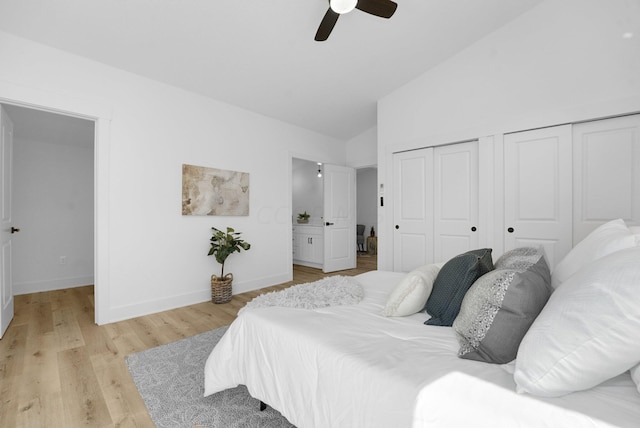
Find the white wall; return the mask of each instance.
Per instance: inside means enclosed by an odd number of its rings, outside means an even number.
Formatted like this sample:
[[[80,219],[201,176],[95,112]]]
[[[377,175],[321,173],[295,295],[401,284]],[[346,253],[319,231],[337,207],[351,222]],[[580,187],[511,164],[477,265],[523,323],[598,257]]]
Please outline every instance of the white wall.
[[[385,201],[392,201],[392,152],[502,134],[508,132],[640,111],[640,2],[621,0],[548,0],[470,47],[379,101],[378,106],[378,153],[379,181],[385,184]],[[393,217],[392,202],[379,209],[379,269],[392,269],[393,254],[392,249]],[[632,38],[622,38],[626,32],[635,32]]]
[[[346,142],[346,165],[351,167],[358,168],[376,166],[378,161],[377,156],[377,127],[373,127]]]
[[[310,161],[294,158],[292,164],[292,215],[292,222],[296,220],[299,213],[306,212],[312,216],[309,219],[309,224],[321,224],[322,222],[324,200],[323,189],[323,178],[318,178],[317,173],[318,167],[317,162]]]
[[[207,98],[0,32],[0,51],[5,59],[0,70],[0,100],[25,102],[57,108],[98,118],[96,155],[97,199],[96,281],[97,322],[105,323],[181,306],[210,299],[210,275],[219,269],[214,259],[207,256],[211,226],[236,228],[252,246],[250,251],[232,255],[227,261],[229,271],[234,273],[234,294],[289,280],[291,276],[291,156],[343,164],[345,160],[344,144],[340,141]],[[250,215],[246,217],[182,217],[181,212],[181,167],[183,163],[250,172]]]
[[[369,236],[372,225],[377,234],[378,227],[377,222],[377,168],[363,168],[356,171],[357,177],[357,224],[365,224],[365,237]]]
[[[13,283],[15,295],[93,284],[94,280],[93,248],[94,244],[94,198],[93,175],[94,158],[93,141],[84,146],[56,144],[46,141],[36,141],[14,138],[13,203],[13,223],[22,230],[12,238],[13,258]],[[65,257],[65,264],[60,264],[60,256]]]

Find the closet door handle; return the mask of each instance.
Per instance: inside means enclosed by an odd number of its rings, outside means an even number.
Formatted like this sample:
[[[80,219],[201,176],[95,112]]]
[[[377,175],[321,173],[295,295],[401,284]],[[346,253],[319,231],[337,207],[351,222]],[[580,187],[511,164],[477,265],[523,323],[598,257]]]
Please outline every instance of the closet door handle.
[[[334,225],[334,223],[330,222],[326,222],[325,225],[328,226]]]
[[[11,230],[11,234],[18,233],[16,232],[20,232],[20,228],[16,228],[12,226],[10,232]]]
[[[471,226],[471,231],[474,232],[476,232],[477,229],[474,225],[472,228]]]
[[[396,225],[395,228],[397,231],[399,229],[399,225]]]
[[[513,233],[514,232],[514,228],[510,227],[506,230],[510,233]]]

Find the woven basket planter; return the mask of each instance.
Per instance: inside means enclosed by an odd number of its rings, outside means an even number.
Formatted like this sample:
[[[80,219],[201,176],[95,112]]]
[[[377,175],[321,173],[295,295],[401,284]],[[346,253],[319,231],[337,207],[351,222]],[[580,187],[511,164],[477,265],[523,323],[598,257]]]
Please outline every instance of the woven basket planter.
[[[232,295],[232,288],[233,274],[229,273],[223,277],[219,277],[215,274],[211,276],[211,288],[212,302],[218,304],[227,303],[231,301]]]

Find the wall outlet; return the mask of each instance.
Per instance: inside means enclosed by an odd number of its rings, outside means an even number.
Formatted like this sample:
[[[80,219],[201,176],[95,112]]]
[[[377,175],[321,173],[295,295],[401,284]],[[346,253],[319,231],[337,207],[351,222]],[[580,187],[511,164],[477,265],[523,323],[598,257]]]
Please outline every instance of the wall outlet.
[[[65,265],[67,261],[66,258],[66,256],[60,256],[59,260],[59,264],[61,265]]]

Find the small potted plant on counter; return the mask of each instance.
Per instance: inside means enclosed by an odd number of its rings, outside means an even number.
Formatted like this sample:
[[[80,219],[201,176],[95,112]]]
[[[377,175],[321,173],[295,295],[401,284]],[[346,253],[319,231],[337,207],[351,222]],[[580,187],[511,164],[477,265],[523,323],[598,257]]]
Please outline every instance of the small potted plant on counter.
[[[310,216],[310,214],[306,213],[306,210],[304,213],[300,213],[298,214],[297,223],[301,224],[305,224],[308,223]]]
[[[224,264],[228,256],[235,252],[240,252],[242,249],[249,250],[251,245],[240,238],[241,232],[235,232],[234,228],[226,227],[226,233],[212,226],[213,234],[211,238],[211,247],[208,253],[209,256],[214,255],[217,262],[221,264],[221,274],[219,277],[215,274],[211,276],[212,302],[217,304],[230,302],[232,295],[232,287],[233,273],[224,274]]]

